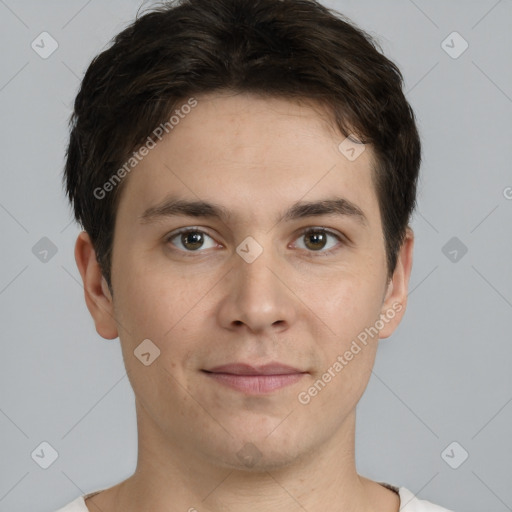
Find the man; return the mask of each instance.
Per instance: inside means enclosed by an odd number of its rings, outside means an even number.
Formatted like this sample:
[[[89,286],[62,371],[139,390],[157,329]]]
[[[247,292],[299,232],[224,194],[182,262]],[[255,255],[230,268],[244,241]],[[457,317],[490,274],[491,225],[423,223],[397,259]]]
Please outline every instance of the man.
[[[125,366],[135,394],[139,442],[137,470],[130,478],[112,487],[78,497],[61,512],[271,511],[431,512],[447,510],[414,496],[408,489],[360,477],[355,468],[355,408],[369,381],[379,339],[390,337],[405,312],[413,249],[413,234],[408,223],[414,207],[421,151],[414,115],[402,92],[402,78],[398,68],[378,51],[369,36],[336,13],[310,0],[186,0],[157,8],[136,20],[89,66],[76,99],[64,179],[77,221],[85,228],[76,241],[75,256],[84,286],[86,303],[102,338],[120,338]]]

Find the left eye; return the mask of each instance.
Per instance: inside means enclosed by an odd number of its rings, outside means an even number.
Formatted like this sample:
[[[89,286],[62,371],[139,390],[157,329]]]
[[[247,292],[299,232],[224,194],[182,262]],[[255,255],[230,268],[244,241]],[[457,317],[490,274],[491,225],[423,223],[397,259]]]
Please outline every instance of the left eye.
[[[187,252],[198,252],[199,249],[207,249],[215,247],[217,244],[210,235],[197,228],[185,228],[167,237],[166,241],[170,242],[181,250]],[[342,238],[336,234],[323,228],[309,228],[300,234],[296,240],[305,239],[306,243],[300,248],[312,252],[321,252],[325,254],[332,252],[333,247],[337,245],[335,242],[328,246],[328,237],[335,239],[338,243],[342,242]],[[210,239],[210,244],[205,246],[205,239]],[[178,242],[173,242],[176,238]]]
[[[335,238],[339,242],[343,242],[340,236],[323,228],[311,228],[302,232],[299,237],[299,240],[304,238],[306,239],[305,248],[310,250],[312,252],[322,252],[325,254],[330,253],[336,245],[336,243],[327,248],[329,250],[322,250],[326,248],[328,238],[328,237]]]

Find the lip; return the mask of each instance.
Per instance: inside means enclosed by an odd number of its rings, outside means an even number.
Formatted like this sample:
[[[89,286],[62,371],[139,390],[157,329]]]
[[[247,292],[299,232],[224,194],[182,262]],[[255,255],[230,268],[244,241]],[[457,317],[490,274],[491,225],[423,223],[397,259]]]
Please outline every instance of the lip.
[[[203,370],[206,376],[219,383],[244,393],[256,395],[270,393],[296,383],[308,373],[299,369],[279,363],[271,363],[259,366],[254,366],[243,363],[233,363],[215,367],[208,370]]]
[[[264,376],[269,375],[285,375],[301,373],[306,373],[299,369],[290,366],[275,362],[274,362],[259,366],[254,366],[244,363],[232,363],[215,367],[205,371],[212,373],[220,373],[238,375],[249,375],[253,376],[262,375]]]

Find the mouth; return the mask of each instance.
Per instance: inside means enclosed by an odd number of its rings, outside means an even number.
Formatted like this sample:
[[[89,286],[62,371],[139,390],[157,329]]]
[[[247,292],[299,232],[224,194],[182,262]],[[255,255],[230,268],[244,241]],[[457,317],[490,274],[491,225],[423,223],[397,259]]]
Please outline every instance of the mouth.
[[[270,393],[291,385],[302,379],[308,372],[286,365],[278,363],[272,363],[260,366],[254,366],[242,363],[235,363],[215,367],[207,370],[202,370],[207,377],[218,383],[247,394],[257,395]]]

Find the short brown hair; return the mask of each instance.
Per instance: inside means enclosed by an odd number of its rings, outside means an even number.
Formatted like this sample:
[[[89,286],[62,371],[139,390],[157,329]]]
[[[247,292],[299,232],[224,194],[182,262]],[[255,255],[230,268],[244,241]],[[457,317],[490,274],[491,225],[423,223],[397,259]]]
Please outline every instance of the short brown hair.
[[[386,247],[388,278],[392,276],[411,215],[416,203],[416,187],[421,157],[421,146],[413,112],[402,91],[403,76],[395,64],[383,55],[382,50],[372,37],[339,13],[325,7],[313,0],[179,0],[163,3],[141,16],[113,39],[110,47],[95,57],[86,72],[76,99],[70,122],[71,131],[64,172],[66,193],[73,205],[75,218],[90,235],[99,264],[111,290],[111,256],[116,212],[125,179],[110,193],[99,199],[93,191],[104,185],[158,126],[166,122],[174,108],[191,96],[214,91],[229,90],[290,99],[313,99],[327,106],[343,135],[355,134],[361,142],[372,144],[376,162],[372,175],[378,199]]]

